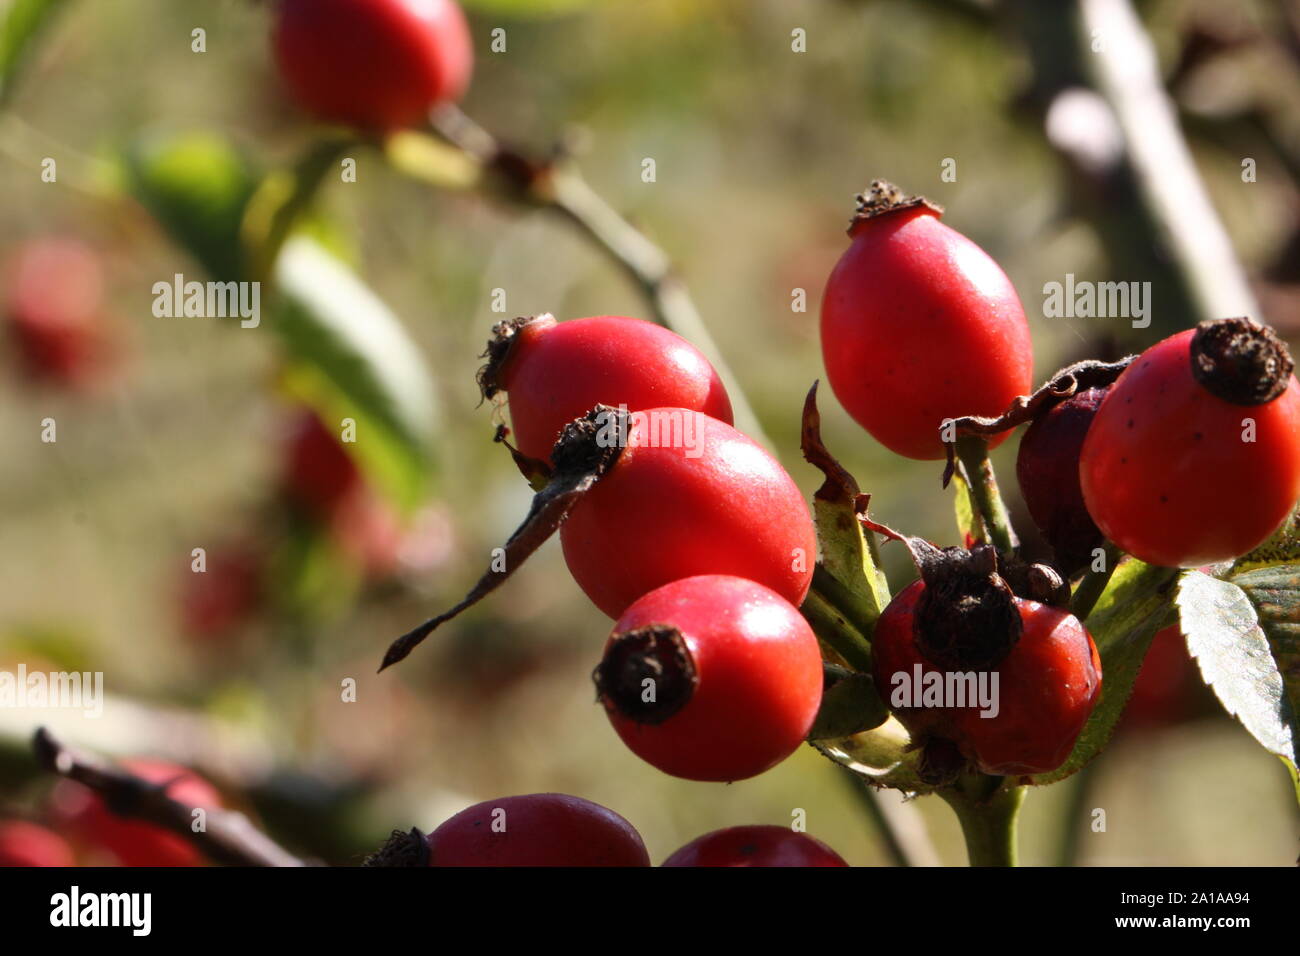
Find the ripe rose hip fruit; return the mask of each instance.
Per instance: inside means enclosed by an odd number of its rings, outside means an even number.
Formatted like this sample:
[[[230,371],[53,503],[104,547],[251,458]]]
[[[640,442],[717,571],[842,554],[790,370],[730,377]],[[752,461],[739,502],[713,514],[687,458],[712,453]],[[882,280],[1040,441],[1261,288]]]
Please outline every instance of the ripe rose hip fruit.
[[[828,379],[841,404],[858,423],[892,451],[913,459],[940,459],[946,455],[939,433],[943,419],[972,415],[1001,415],[1013,398],[1029,392],[1032,382],[1032,349],[1023,307],[1009,279],[993,259],[967,238],[940,222],[940,210],[922,200],[905,200],[893,185],[876,181],[849,231],[852,241],[828,279],[821,306],[821,341]],[[1006,438],[1005,433],[990,440],[993,446]]]
[[[708,360],[682,337],[649,321],[621,316],[600,316],[557,322],[550,314],[497,324],[488,351],[490,360],[478,376],[486,399],[501,391],[508,393],[513,439],[522,454],[547,461],[562,428],[600,404],[636,411],[657,407],[679,407],[699,411],[731,425],[732,409],[722,382]]]
[[[702,574],[732,574],[765,585],[796,606],[803,601],[810,583],[818,547],[811,517],[800,490],[778,462],[761,447],[729,425],[701,413],[677,408],[657,408],[632,413],[625,446],[612,468],[583,497],[560,528],[563,551],[569,570],[588,597],[611,618],[618,618],[629,605],[652,590],[684,577]]]
[[[67,867],[75,865],[74,854],[66,841],[59,835],[40,825],[20,820],[0,821],[0,867]]]
[[[712,831],[676,850],[662,865],[666,867],[848,867],[847,863],[827,845],[807,835],[779,826],[741,826]]]
[[[1245,318],[1210,321],[1166,339],[1141,354],[1116,381],[1097,412],[1081,451],[1080,474],[1086,507],[1103,533],[1121,549],[1153,565],[1196,568],[1240,556],[1263,542],[1287,517],[1300,494],[1300,393],[1285,346],[1271,331]]]
[[[280,0],[273,42],[280,73],[301,105],[323,119],[383,132],[420,123],[437,103],[458,100],[467,87],[473,62],[473,45],[464,15],[454,0]]]
[[[1079,473],[1079,457],[1090,425],[1108,389],[1092,387],[1053,406],[1034,420],[1021,439],[1016,468],[1020,489],[1033,521],[1053,548],[1058,568],[1068,576],[1073,575],[1091,561],[1093,550],[1104,545],[1104,537],[1085,508]]]
[[[918,665],[922,674],[946,672],[925,658],[918,648],[915,619],[926,584],[919,580],[897,595],[879,618],[873,638],[874,676],[881,693],[905,726],[917,737],[936,737],[954,742],[965,757],[984,773],[1002,775],[1044,773],[1059,767],[1069,755],[1099,696],[1102,668],[1092,639],[1078,619],[1064,610],[1015,597],[1014,602],[1023,629],[1008,655],[986,671],[997,673],[996,716],[982,717],[979,704],[963,707],[894,707],[894,693],[905,686],[897,675],[904,675],[913,686]]]
[[[594,677],[600,699],[615,730],[633,752],[666,773],[692,780],[727,782],[756,776],[785,759],[803,742],[818,712],[823,682],[819,643],[806,621],[785,598],[751,581],[724,575],[703,575],[679,580],[646,594],[627,609],[616,623]]]
[[[627,820],[605,807],[577,797],[552,792],[488,800],[455,814],[426,837],[430,867],[551,867],[649,867],[649,857],[640,835]]]
[[[18,354],[31,376],[72,385],[85,384],[101,370],[107,357],[103,313],[103,270],[98,256],[91,247],[78,239],[48,238],[24,243],[7,265],[4,311]]]
[[[120,865],[130,867],[184,867],[201,865],[203,860],[198,850],[182,836],[147,822],[120,816],[111,811],[101,797],[81,784],[65,779],[56,787],[53,799],[58,813],[81,838],[111,852]],[[183,804],[208,809],[222,807],[220,795],[207,781],[188,769],[162,760],[142,758],[120,761],[122,767],[150,783],[166,786],[166,795]]]

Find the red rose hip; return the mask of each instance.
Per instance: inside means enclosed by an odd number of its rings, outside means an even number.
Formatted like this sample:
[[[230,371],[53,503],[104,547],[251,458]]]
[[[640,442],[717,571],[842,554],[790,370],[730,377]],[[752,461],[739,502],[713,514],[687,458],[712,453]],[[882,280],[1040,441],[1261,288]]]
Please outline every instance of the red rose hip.
[[[635,754],[667,773],[692,780],[733,781],[761,774],[789,756],[804,740],[821,705],[822,667],[818,642],[807,622],[786,599],[757,583],[732,576],[704,575],[680,580],[650,592],[629,607],[616,624],[594,676],[600,699],[615,730]]]
[[[895,187],[877,180],[849,231],[852,242],[829,276],[821,307],[821,340],[828,381],[847,412],[875,438],[896,453],[913,459],[940,459],[946,455],[939,433],[943,420],[969,415],[997,416],[1013,399],[1028,392],[1032,383],[1032,348],[1024,310],[1013,286],[998,264],[974,243],[939,220],[940,210],[924,201],[903,199]],[[1005,439],[1005,433],[990,440],[992,446]]]
[[[1108,389],[1092,387],[1052,406],[1038,416],[1021,438],[1016,467],[1018,482],[1026,505],[1034,522],[1053,549],[1057,566],[1069,577],[1091,561],[1094,549],[1104,546],[1104,537],[1085,508],[1079,474],[1079,460],[1085,436]]]
[[[755,442],[725,423],[686,409],[657,408],[633,413],[624,448],[613,466],[584,496],[561,527],[563,552],[570,571],[587,596],[611,618],[618,618],[628,606],[648,592],[682,578],[703,574],[732,574],[769,587],[797,607],[807,594],[817,553],[816,532],[801,492],[780,464]]]
[[[320,118],[371,130],[384,131],[419,124],[436,104],[458,99],[467,87],[473,61],[473,46],[464,14],[454,0],[280,0],[273,41],[280,73],[301,105]]]
[[[1080,457],[1081,484],[1087,509],[1103,533],[1120,548],[1148,563],[1173,567],[1198,567],[1238,557],[1265,541],[1290,513],[1300,492],[1300,393],[1285,346],[1270,330],[1246,319],[1215,320],[1167,338],[1140,355],[1123,373],[1105,398],[1088,432]]]
[[[779,826],[740,826],[713,831],[687,844],[672,854],[662,865],[666,867],[848,867],[847,863],[827,845],[807,835]]]
[[[485,398],[506,391],[514,441],[523,455],[547,461],[563,427],[600,404],[636,411],[658,407],[679,407],[694,410],[731,424],[733,411],[722,383],[709,361],[684,339],[669,330],[642,319],[608,315],[557,322],[551,315],[544,315],[497,324],[489,350],[490,362],[479,374]]]
[[[552,792],[502,798],[481,802],[451,817],[426,837],[429,867],[547,867],[552,866],[585,867],[649,866],[649,857],[639,834],[627,820],[605,807],[577,797]]]
[[[1099,697],[1102,671],[1094,643],[1079,620],[1064,610],[1014,597],[1013,602],[1021,624],[1021,634],[1000,662],[986,668],[970,668],[988,673],[987,686],[993,687],[991,674],[998,675],[993,707],[983,708],[973,700],[965,706],[918,706],[914,695],[909,706],[900,706],[899,692],[910,687],[916,695],[915,675],[946,674],[956,669],[937,666],[917,647],[919,602],[927,586],[919,580],[897,595],[879,618],[873,638],[874,676],[881,694],[904,724],[918,738],[936,737],[954,742],[966,758],[984,773],[1002,775],[1043,773],[1056,769],[1065,761]]]

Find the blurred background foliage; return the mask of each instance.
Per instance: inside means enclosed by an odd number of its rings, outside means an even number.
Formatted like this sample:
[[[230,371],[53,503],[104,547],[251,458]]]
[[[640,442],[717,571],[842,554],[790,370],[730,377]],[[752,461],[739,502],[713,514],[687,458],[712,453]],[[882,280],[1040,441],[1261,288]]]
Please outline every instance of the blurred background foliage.
[[[526,509],[530,491],[491,436],[499,414],[480,402],[473,378],[494,314],[491,290],[505,289],[507,315],[650,314],[638,291],[563,219],[465,192],[433,190],[386,167],[379,151],[355,144],[357,183],[326,176],[308,231],[379,298],[362,324],[376,376],[337,364],[339,325],[282,303],[255,331],[214,319],[154,318],[152,284],[223,268],[219,252],[198,262],[167,237],[168,187],[199,198],[205,239],[248,224],[221,211],[230,195],[244,202],[267,172],[287,173],[321,134],[285,100],[268,55],[269,4],[240,0],[99,0],[72,4],[52,25],[0,118],[0,255],[40,236],[78,236],[102,255],[116,366],[91,389],[66,390],[28,381],[9,354],[0,393],[0,667],[102,669],[111,701],[102,720],[0,709],[0,810],[36,813],[48,788],[23,751],[33,725],[48,718],[70,738],[119,756],[150,751],[194,764],[294,850],[332,862],[356,862],[394,827],[427,829],[480,798],[547,790],[571,792],[614,808],[641,829],[655,862],[703,831],[742,823],[786,823],[802,807],[810,830],[857,865],[889,860],[842,772],[808,747],[765,776],[724,787],[671,779],[622,748],[597,706],[588,676],[610,625],[571,581],[552,542],[488,602],[452,623],[393,672],[373,673],[388,640],[461,596]],[[479,59],[464,110],[506,142],[540,155],[563,142],[595,189],[668,251],[787,467],[809,495],[820,478],[798,455],[799,406],[821,369],[816,310],[823,282],[843,249],[853,194],[880,176],[946,205],[946,221],[981,244],[1010,274],[1030,315],[1038,379],[1073,359],[1135,350],[1196,319],[1124,171],[1086,169],[1066,145],[1102,141],[1105,129],[1048,137],[1045,120],[1057,94],[1085,77],[1066,4],[812,0],[479,1],[468,4]],[[1300,323],[1300,17],[1296,3],[1155,0],[1140,5],[1203,178],[1268,318],[1295,342]],[[1060,860],[1060,815],[1106,809],[1107,832],[1077,834],[1077,860],[1089,864],[1291,864],[1299,819],[1285,772],[1242,729],[1200,702],[1170,719],[1131,724],[1086,777],[1030,794],[1024,815],[1024,861]],[[368,552],[374,514],[324,529],[284,494],[286,454],[303,405],[360,422],[359,464],[402,544],[376,566]],[[823,437],[871,496],[879,521],[954,544],[952,503],[934,466],[891,457],[823,395]],[[1145,333],[1120,320],[1044,318],[1042,286],[1070,273],[1079,279],[1152,280],[1155,322]],[[191,550],[199,546],[247,571],[248,612],[204,624],[193,609],[224,598],[192,593]],[[944,805],[918,801],[943,861],[964,861],[958,826]],[[913,575],[901,548],[884,549],[895,590]],[[1012,500],[1014,442],[994,454]],[[44,156],[58,158],[58,183],[39,181]],[[39,421],[57,419],[58,443],[39,442]],[[488,52],[493,27],[507,30],[507,53]],[[792,29],[806,29],[808,53],[791,53]],[[193,28],[207,30],[207,53],[190,52]],[[1258,182],[1242,182],[1242,158],[1257,160]],[[340,702],[344,679],[356,679],[357,702]],[[310,270],[299,285],[304,296],[325,281]],[[656,160],[656,182],[641,181],[643,158]],[[791,311],[795,289],[807,290],[807,312]],[[956,182],[939,178],[946,158],[956,159]]]

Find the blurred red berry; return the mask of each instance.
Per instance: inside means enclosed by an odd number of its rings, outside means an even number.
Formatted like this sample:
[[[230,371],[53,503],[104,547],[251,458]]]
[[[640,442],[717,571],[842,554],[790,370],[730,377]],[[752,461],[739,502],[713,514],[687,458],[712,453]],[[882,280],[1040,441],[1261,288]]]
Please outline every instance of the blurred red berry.
[[[468,85],[473,63],[473,44],[463,12],[453,0],[281,0],[274,35],[274,48],[281,75],[300,104],[320,118],[369,129],[388,130],[419,124],[437,103],[458,100]]]
[[[20,247],[5,268],[5,317],[19,357],[27,373],[34,378],[76,386],[90,383],[105,367],[108,343],[103,320],[103,271],[98,254],[83,241],[67,238],[50,238],[31,241]]]
[[[202,865],[203,859],[198,850],[183,836],[149,823],[117,815],[111,811],[100,796],[79,783],[66,779],[57,786],[53,797],[57,813],[80,838],[111,853],[122,867],[181,867]],[[190,770],[166,761],[148,758],[134,758],[121,761],[120,766],[149,782],[167,786],[167,795],[181,803],[194,807],[219,808],[222,804],[220,796],[209,783]]]
[[[259,606],[262,594],[263,561],[260,555],[250,547],[235,546],[210,553],[207,558],[205,571],[199,572],[187,567],[180,584],[180,623],[184,634],[202,639],[218,638],[229,633],[247,621]]]
[[[60,836],[47,828],[34,823],[18,820],[0,821],[0,867],[66,867],[76,865],[74,855],[68,843]]]
[[[362,483],[361,475],[355,463],[343,446],[337,433],[330,430],[313,411],[303,411],[293,424],[286,444],[283,485],[289,499],[318,519],[330,518],[347,497],[355,492]]]

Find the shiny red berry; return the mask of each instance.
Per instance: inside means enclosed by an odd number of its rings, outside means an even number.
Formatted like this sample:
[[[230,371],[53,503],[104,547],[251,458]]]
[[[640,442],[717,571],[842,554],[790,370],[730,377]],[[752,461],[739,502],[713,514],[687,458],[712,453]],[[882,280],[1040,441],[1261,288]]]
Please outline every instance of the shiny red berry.
[[[720,575],[704,575],[679,580],[644,595],[623,613],[614,628],[595,676],[599,697],[615,730],[633,752],[664,772],[687,779],[726,782],[756,776],[785,759],[804,741],[820,706],[823,678],[818,641],[806,621],[790,603],[772,590],[742,578]]]
[[[543,793],[486,800],[454,815],[427,836],[428,865],[438,867],[649,867],[649,857],[641,837],[630,823],[612,810],[581,798],[557,793]]]
[[[561,528],[562,549],[570,571],[587,596],[610,617],[618,618],[629,605],[650,591],[684,577],[702,574],[731,574],[766,585],[794,605],[802,603],[810,583],[817,552],[816,538],[807,504],[793,480],[770,454],[736,429],[706,415],[679,408],[657,408],[633,413],[624,448],[614,465],[579,502]]]
[[[821,340],[827,375],[834,392],[848,413],[880,442],[900,455],[916,459],[941,459],[946,454],[939,433],[943,420],[968,415],[1001,415],[1013,398],[1028,393],[1032,384],[1032,348],[1023,307],[1009,279],[993,259],[969,239],[940,222],[938,209],[925,203],[889,200],[889,185],[880,183],[849,231],[853,242],[832,271],[821,302]]]
[[[1092,559],[1094,550],[1103,546],[1104,537],[1085,508],[1079,474],[1079,459],[1086,434],[1108,389],[1092,387],[1053,406],[1034,420],[1021,439],[1017,457],[1016,472],[1022,496],[1034,522],[1053,549],[1057,565],[1068,577],[1080,570]]]
[[[34,823],[18,820],[0,821],[0,867],[70,867],[76,864],[73,852],[65,839],[47,828]]]
[[[273,37],[280,73],[301,105],[322,119],[373,130],[385,131],[421,123],[436,104],[459,99],[468,85],[473,62],[473,45],[464,14],[454,0],[281,0]]]
[[[780,826],[740,826],[713,831],[690,842],[672,854],[662,865],[666,867],[848,867],[847,863],[827,845],[812,837]]]
[[[79,783],[65,779],[57,786],[53,797],[57,812],[82,839],[111,853],[120,865],[130,867],[184,867],[201,865],[203,860],[198,850],[184,837],[150,823],[117,815],[105,803],[101,797]],[[206,809],[222,807],[220,795],[207,781],[188,769],[162,760],[143,758],[122,760],[121,766],[149,783],[166,786],[166,795],[185,805]]]
[[[1098,698],[1101,685],[1101,664],[1093,641],[1079,620],[1065,610],[1017,598],[1013,599],[1023,627],[1019,639],[1001,662],[985,671],[989,689],[996,672],[995,716],[981,716],[984,711],[974,700],[955,708],[950,700],[939,700],[940,706],[917,706],[921,698],[901,696],[904,691],[919,693],[929,674],[948,674],[923,656],[916,643],[915,614],[926,585],[919,580],[897,595],[879,618],[873,637],[874,675],[880,693],[917,739],[935,737],[955,743],[965,757],[984,773],[1003,775],[1043,773],[1059,767],[1069,755]]]
[[[1097,412],[1081,452],[1080,473],[1086,507],[1102,532],[1120,548],[1148,563],[1173,567],[1198,567],[1238,557],[1265,541],[1291,511],[1300,492],[1300,393],[1285,346],[1270,332],[1246,320],[1218,320],[1167,338],[1140,355],[1115,383]]]
[[[712,365],[693,345],[667,329],[645,320],[621,316],[600,316],[557,322],[551,315],[499,324],[489,348],[490,362],[479,375],[486,398],[506,391],[513,438],[519,450],[529,457],[547,460],[562,428],[600,404],[636,411],[658,407],[678,407],[699,411],[731,425],[733,412],[726,392]]]

